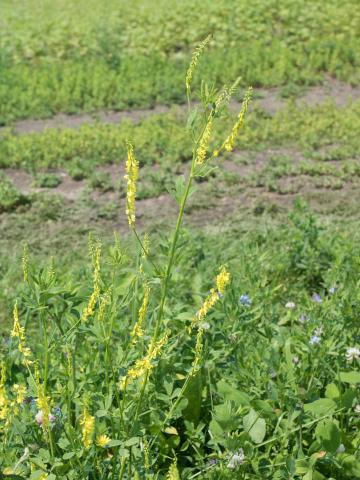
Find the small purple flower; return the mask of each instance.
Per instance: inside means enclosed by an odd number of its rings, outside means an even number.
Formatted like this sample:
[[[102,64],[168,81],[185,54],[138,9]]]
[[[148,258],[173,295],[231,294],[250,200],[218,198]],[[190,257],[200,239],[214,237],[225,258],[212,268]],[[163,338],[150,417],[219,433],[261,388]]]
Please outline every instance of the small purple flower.
[[[209,466],[213,466],[217,464],[218,462],[219,461],[215,458],[210,458],[208,462]]]
[[[336,290],[336,286],[331,286],[329,289],[329,293],[332,294],[334,294]]]
[[[310,345],[316,345],[320,344],[321,340],[321,337],[317,335],[313,335],[313,337],[312,335],[309,341]]]
[[[246,294],[242,294],[240,297],[239,302],[241,305],[246,306],[251,306],[252,302],[252,301],[248,295]]]
[[[49,418],[50,423],[54,424],[56,422],[56,418],[54,414],[50,413],[48,418]]]
[[[304,323],[308,322],[309,319],[307,315],[303,314],[299,317],[299,322],[302,324],[306,324]]]
[[[312,298],[313,301],[317,303],[322,303],[322,299],[320,295],[317,293],[313,293]]]

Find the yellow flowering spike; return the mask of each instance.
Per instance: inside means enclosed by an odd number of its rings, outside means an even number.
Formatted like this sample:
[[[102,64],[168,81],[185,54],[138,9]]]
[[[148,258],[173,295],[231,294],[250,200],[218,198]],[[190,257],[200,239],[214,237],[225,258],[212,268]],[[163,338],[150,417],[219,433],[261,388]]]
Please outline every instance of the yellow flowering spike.
[[[223,148],[227,151],[231,151],[233,150],[238,133],[244,122],[245,115],[248,109],[249,103],[252,97],[252,87],[249,87],[245,95],[240,112],[230,134],[226,139],[221,148]]]
[[[109,444],[111,440],[107,435],[103,434],[104,435],[98,435],[95,442],[96,446],[101,447],[99,448],[104,448]]]
[[[87,407],[84,407],[83,415],[81,420],[80,422],[82,426],[82,441],[85,448],[88,449],[92,445],[94,429],[95,429],[95,421],[94,417],[89,414]]]
[[[131,333],[131,336],[133,345],[136,344],[138,338],[142,337],[144,335],[143,326],[144,321],[146,314],[148,306],[150,293],[150,288],[148,284],[145,284],[144,291],[145,289],[143,301],[138,313],[138,319]]]
[[[192,59],[188,68],[186,75],[186,80],[185,80],[187,95],[189,96],[190,92],[193,75],[195,69],[198,63],[199,59],[205,48],[210,41],[212,35],[208,35],[196,48],[192,55]]]
[[[171,465],[170,467],[167,475],[166,480],[181,480],[179,472],[177,466],[177,460],[175,459]]]
[[[26,367],[34,363],[30,359],[32,353],[30,348],[26,346],[26,341],[25,328],[20,325],[19,317],[18,312],[17,303],[15,303],[13,311],[13,316],[14,320],[13,327],[11,334],[11,338],[12,337],[18,338],[18,348],[19,352],[23,355],[23,363]]]
[[[18,404],[22,404],[26,396],[27,392],[26,386],[22,385],[14,384],[13,387],[13,389],[16,395],[16,403]]]
[[[129,369],[125,377],[123,377],[120,383],[121,388],[125,388],[126,384],[127,386],[131,380],[137,379],[143,376],[147,373],[150,373],[154,366],[152,362],[161,354],[164,346],[167,342],[169,337],[169,332],[166,332],[163,337],[156,342],[151,342],[148,348],[148,351],[145,357],[136,361],[133,367]]]
[[[150,239],[148,233],[145,233],[143,243],[143,247],[141,255],[141,260],[139,269],[140,273],[143,273],[144,271],[144,264],[147,259],[149,254],[150,244]]]
[[[109,290],[105,292],[103,296],[101,297],[100,302],[98,313],[98,320],[99,322],[103,322],[105,317],[106,309],[106,307],[110,304],[111,294],[111,287]]]
[[[95,249],[92,253],[94,270],[93,271],[93,291],[90,297],[87,305],[82,314],[81,318],[83,322],[87,321],[89,317],[93,315],[95,311],[96,304],[100,296],[101,269],[101,244],[99,243],[94,247],[90,247]]]
[[[216,283],[217,289],[220,294],[224,294],[226,286],[227,286],[230,281],[230,273],[228,272],[224,266],[222,266],[219,273],[216,278]]]
[[[195,357],[193,361],[190,373],[191,376],[194,376],[200,368],[200,364],[202,355],[203,347],[203,343],[204,329],[200,327],[198,330],[196,339],[195,352]]]
[[[216,304],[219,299],[224,293],[226,287],[230,280],[230,274],[223,265],[219,273],[216,278],[216,288],[212,288],[209,295],[207,296],[202,305],[198,311],[191,324],[188,330],[191,332],[195,325],[200,325],[212,307]]]
[[[128,220],[129,226],[134,229],[135,226],[135,209],[136,187],[136,183],[138,178],[139,170],[139,164],[135,157],[134,153],[134,149],[131,143],[127,142],[127,153],[126,170],[126,174],[124,177],[127,181],[127,188],[126,209],[126,213]]]
[[[195,164],[197,165],[201,165],[204,163],[208,149],[208,146],[210,141],[213,123],[213,117],[211,113],[210,115],[201,138],[197,149],[196,156]]]
[[[4,362],[1,362],[0,367],[0,420],[5,420],[8,418],[9,414],[10,401],[9,401],[7,392],[6,387],[6,367]]]

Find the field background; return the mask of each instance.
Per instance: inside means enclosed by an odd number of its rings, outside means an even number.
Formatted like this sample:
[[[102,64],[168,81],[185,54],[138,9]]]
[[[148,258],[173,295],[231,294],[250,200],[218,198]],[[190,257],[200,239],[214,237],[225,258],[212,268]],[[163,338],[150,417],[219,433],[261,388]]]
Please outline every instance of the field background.
[[[348,332],[338,331],[342,348],[359,342],[357,326],[359,295],[352,299],[348,288],[358,289],[359,258],[360,146],[360,14],[359,0],[180,0],[110,0],[103,2],[96,0],[2,0],[0,20],[0,315],[2,333],[8,331],[14,299],[23,291],[21,263],[24,243],[28,245],[33,264],[46,269],[52,260],[64,285],[80,286],[82,277],[92,269],[87,259],[89,232],[102,240],[105,249],[112,245],[115,231],[130,258],[135,253],[125,213],[126,184],[123,177],[126,154],[125,140],[131,138],[140,164],[137,205],[139,232],[149,232],[154,245],[163,245],[176,218],[177,205],[168,193],[177,177],[187,172],[192,156],[192,145],[187,134],[185,74],[194,47],[211,32],[213,37],[196,70],[193,89],[199,91],[202,79],[217,88],[241,75],[240,87],[225,116],[217,120],[212,146],[219,145],[235,120],[247,85],[254,86],[254,99],[234,152],[217,158],[212,174],[198,183],[185,212],[185,224],[179,270],[174,279],[179,285],[173,305],[186,301],[195,306],[214,277],[215,266],[227,263],[235,273],[234,305],[241,293],[249,294],[260,310],[248,315],[241,313],[244,324],[232,333],[244,336],[244,326],[259,321],[260,313],[270,316],[275,324],[281,319],[281,308],[289,299],[307,303],[314,291],[324,295],[332,285],[339,284],[345,302],[336,309],[346,308]],[[242,365],[248,381],[255,377],[259,352]],[[359,478],[358,460],[346,473],[323,470],[336,478]],[[338,313],[330,309],[322,314],[336,321]],[[273,335],[263,325],[262,340]],[[328,350],[336,357],[335,344],[329,341]],[[315,362],[321,372],[321,354]],[[270,350],[263,362],[270,364]],[[259,387],[260,396],[264,394],[265,386]],[[319,380],[319,392],[326,385]],[[265,302],[271,297],[272,307]]]

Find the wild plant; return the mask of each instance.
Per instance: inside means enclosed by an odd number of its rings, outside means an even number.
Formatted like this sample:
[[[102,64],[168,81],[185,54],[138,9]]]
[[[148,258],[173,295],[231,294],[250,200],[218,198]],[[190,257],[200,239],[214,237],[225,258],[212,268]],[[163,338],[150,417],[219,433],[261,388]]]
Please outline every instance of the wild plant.
[[[0,454],[4,475],[35,479],[135,479],[181,478],[182,461],[177,459],[182,412],[187,411],[184,418],[191,419],[191,398],[201,381],[208,312],[222,305],[232,276],[225,265],[214,267],[214,284],[202,304],[179,325],[172,319],[173,297],[176,290],[176,269],[182,250],[181,241],[182,229],[187,202],[196,190],[196,183],[212,171],[214,159],[223,151],[233,150],[251,98],[252,90],[247,91],[236,123],[220,145],[213,145],[211,139],[217,120],[225,114],[226,107],[237,88],[239,79],[219,91],[203,82],[198,95],[200,102],[193,104],[192,80],[202,52],[210,40],[210,36],[196,49],[186,75],[186,91],[189,113],[186,129],[193,142],[191,165],[187,177],[176,177],[171,195],[178,204],[177,224],[168,239],[159,245],[152,244],[150,237],[138,230],[136,214],[136,186],[141,172],[131,140],[127,142],[126,180],[127,190],[125,211],[131,231],[138,246],[135,258],[131,259],[117,237],[104,260],[104,248],[98,240],[89,237],[89,254],[91,261],[91,286],[85,275],[76,287],[60,283],[54,264],[38,272],[29,259],[29,251],[25,247],[23,257],[24,295],[13,308],[13,328],[1,366],[0,411],[2,445]],[[186,356],[180,371],[178,362],[181,355]]]

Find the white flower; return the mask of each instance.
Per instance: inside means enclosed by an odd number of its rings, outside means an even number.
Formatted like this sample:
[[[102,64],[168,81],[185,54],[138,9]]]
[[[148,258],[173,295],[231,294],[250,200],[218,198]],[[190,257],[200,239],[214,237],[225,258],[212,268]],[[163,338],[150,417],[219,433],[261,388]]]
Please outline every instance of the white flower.
[[[245,460],[245,456],[242,448],[240,449],[232,455],[228,463],[227,467],[230,469],[234,469],[243,464]]]
[[[359,413],[360,415],[360,404],[357,404],[354,409],[355,411],[355,413]]]
[[[360,359],[360,349],[359,349],[355,347],[350,347],[352,348],[348,348],[345,355],[348,362],[352,362],[355,360],[356,360]]]
[[[293,356],[292,360],[295,365],[299,363],[300,360],[298,356],[296,355],[297,356]]]
[[[209,330],[210,328],[210,324],[207,322],[201,322],[199,326],[201,329],[205,330]]]
[[[316,345],[320,343],[321,341],[321,337],[316,335],[314,335],[310,338],[309,343],[312,345]]]
[[[339,453],[344,453],[345,451],[345,446],[341,443],[337,449],[336,452]]]
[[[290,301],[286,303],[285,308],[290,309],[294,309],[296,308],[296,304],[294,302]]]

